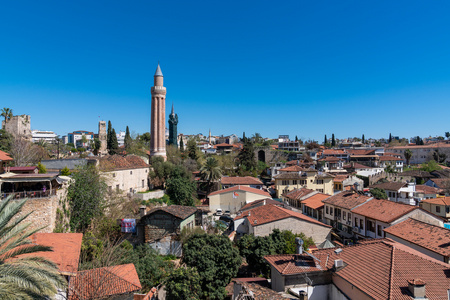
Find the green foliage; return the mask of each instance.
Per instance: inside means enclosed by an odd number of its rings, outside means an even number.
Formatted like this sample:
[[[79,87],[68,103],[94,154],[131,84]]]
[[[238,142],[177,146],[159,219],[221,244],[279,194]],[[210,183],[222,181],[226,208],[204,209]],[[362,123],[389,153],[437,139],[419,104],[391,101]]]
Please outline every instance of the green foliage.
[[[195,200],[193,196],[196,190],[196,185],[184,168],[180,166],[175,166],[171,172],[170,176],[167,180],[166,185],[166,192],[173,204],[179,205],[194,206],[195,204]]]
[[[333,132],[332,137],[331,146],[334,147],[336,146],[336,143],[334,134]]]
[[[150,145],[151,135],[149,132],[145,132],[145,133],[139,136],[139,140],[145,144],[147,146],[149,146]]]
[[[13,141],[13,136],[5,130],[4,129],[0,129],[0,151],[3,151],[9,153],[11,149]]]
[[[391,133],[389,134],[388,143],[391,143],[392,141],[392,137]]]
[[[266,277],[270,276],[270,267],[264,258],[265,255],[284,254],[294,254],[296,250],[295,240],[296,236],[302,238],[304,242],[303,248],[306,250],[315,243],[311,237],[307,237],[302,233],[298,234],[294,234],[290,231],[281,231],[275,228],[269,236],[261,237],[256,237],[250,234],[244,236],[236,242],[236,246],[237,246],[241,255],[246,259],[248,263],[254,271]]]
[[[107,132],[107,149],[110,150],[111,148],[111,144],[112,128],[111,122],[109,119],[108,123]]]
[[[113,128],[111,133],[110,144],[109,154],[112,155],[117,154],[119,153],[119,149],[117,137],[116,133],[114,128]]]
[[[38,256],[35,252],[48,251],[52,251],[51,247],[44,246],[33,244],[29,237],[43,228],[38,228],[33,230],[29,229],[31,224],[22,222],[32,213],[18,215],[27,199],[13,201],[12,197],[8,197],[0,202],[0,299],[46,299],[53,298],[58,289],[63,289],[66,284],[65,280],[59,273],[57,265],[49,260]],[[24,254],[30,254],[25,257],[18,257]]]
[[[130,133],[128,125],[126,128],[126,132],[124,140],[124,145],[126,150],[127,150],[131,147],[132,143],[132,139]]]
[[[72,172],[70,170],[66,165],[61,171],[61,175],[63,176],[67,176],[71,175]]]
[[[439,152],[439,149],[436,149],[433,153],[433,158],[436,162],[442,164],[443,162],[444,164],[447,158],[447,155],[445,153]]]
[[[448,139],[450,139],[450,132],[445,132],[445,137]]]
[[[196,268],[200,278],[201,291],[200,298],[217,299],[223,299],[225,295],[225,286],[237,275],[237,271],[241,263],[241,259],[237,249],[232,246],[231,242],[227,237],[219,235],[197,234],[193,234],[183,246],[183,257],[182,261],[189,267]]]
[[[79,152],[84,152],[87,150],[83,147],[80,147],[76,149],[78,153]]]
[[[187,143],[187,147],[188,157],[190,157],[192,159],[197,161],[200,156],[198,152],[197,144],[195,140],[191,138],[192,139],[189,139]]]
[[[201,294],[200,277],[199,273],[198,273],[195,268],[186,267],[188,268],[180,267],[172,272],[168,277],[166,283],[167,299],[194,300],[199,299]]]
[[[93,218],[102,215],[104,204],[104,198],[106,194],[107,186],[104,180],[100,175],[97,169],[93,166],[85,166],[77,169],[72,175],[73,180],[70,184],[68,190],[67,197],[69,205],[70,217],[70,227],[72,231],[83,232],[89,227]]]
[[[123,259],[121,263],[132,263],[134,264],[139,277],[139,279],[143,287],[143,292],[147,292],[153,287],[158,285],[165,280],[172,271],[174,267],[172,262],[164,259],[164,257],[160,255],[153,249],[149,246],[144,244],[138,246],[133,250],[127,252]]]
[[[37,165],[39,175],[40,174],[45,174],[47,173],[47,169],[46,169],[45,165],[41,164],[41,163],[40,161]]]
[[[420,169],[423,171],[430,172],[432,172],[437,170],[441,170],[442,168],[436,161],[432,160],[422,164]]]
[[[93,153],[94,155],[98,155],[99,151],[101,147],[101,141],[97,138],[95,138],[94,141],[93,146],[94,150]]]
[[[413,138],[413,142],[417,145],[424,145],[423,139],[421,138],[419,137],[421,136],[415,136],[417,137]]]
[[[378,199],[388,199],[387,195],[384,189],[376,188],[374,188],[370,190],[370,192],[372,195],[374,197]]]
[[[412,151],[410,149],[406,149],[404,153],[405,161],[406,159],[406,164],[409,165],[411,157],[412,157]]]
[[[328,144],[327,136],[325,134],[324,140],[324,144],[323,142],[324,146],[326,144]]]
[[[364,145],[365,143],[365,137],[363,133],[362,138],[361,140]]]
[[[184,150],[184,145],[183,138],[181,138],[180,141],[180,151],[183,152],[184,152],[185,148]]]
[[[153,198],[146,200],[142,200],[141,204],[147,206],[154,204],[158,204],[162,205],[164,203],[170,205],[171,205],[171,203],[170,199],[168,195],[164,195],[163,197],[159,198]]]
[[[254,152],[254,147],[253,143],[250,139],[244,138],[243,141],[243,147],[240,151],[237,157],[239,171],[243,174],[256,170],[256,160]]]
[[[170,162],[165,162],[163,158],[161,157],[153,157],[151,161],[152,167],[150,171],[149,175],[151,179],[151,183],[156,187],[158,187],[163,188],[165,183],[172,171],[175,166]]]
[[[208,157],[200,170],[200,175],[202,179],[203,180],[207,182],[207,188],[206,195],[209,195],[212,185],[214,182],[220,180],[222,176],[222,172],[217,159],[213,157]]]

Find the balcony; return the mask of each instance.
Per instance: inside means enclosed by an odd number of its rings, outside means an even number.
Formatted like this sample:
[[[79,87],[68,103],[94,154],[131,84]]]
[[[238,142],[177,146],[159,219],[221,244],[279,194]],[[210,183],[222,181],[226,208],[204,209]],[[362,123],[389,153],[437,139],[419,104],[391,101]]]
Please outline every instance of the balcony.
[[[56,195],[56,189],[51,189],[53,190],[49,190],[43,191],[44,190],[34,191],[23,191],[21,192],[1,193],[1,199],[4,199],[11,195],[12,195],[13,199],[20,199],[27,198],[31,199],[36,198],[44,198]]]

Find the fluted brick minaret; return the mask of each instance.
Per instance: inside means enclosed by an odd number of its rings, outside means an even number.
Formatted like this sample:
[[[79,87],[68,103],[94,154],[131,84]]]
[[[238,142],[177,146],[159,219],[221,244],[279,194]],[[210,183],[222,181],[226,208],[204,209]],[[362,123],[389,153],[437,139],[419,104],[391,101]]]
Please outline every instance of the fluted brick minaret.
[[[158,64],[154,77],[154,85],[151,89],[152,100],[151,107],[151,130],[150,153],[151,156],[162,156],[166,161],[166,152],[165,129],[165,105],[166,89],[163,85],[163,75],[159,63]]]

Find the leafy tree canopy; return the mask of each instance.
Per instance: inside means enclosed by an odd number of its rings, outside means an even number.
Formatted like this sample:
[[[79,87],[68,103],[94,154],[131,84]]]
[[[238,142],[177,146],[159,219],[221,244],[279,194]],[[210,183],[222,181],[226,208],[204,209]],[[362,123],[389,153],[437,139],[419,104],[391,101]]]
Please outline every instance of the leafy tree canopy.
[[[167,299],[194,300],[199,299],[201,294],[200,278],[199,274],[195,268],[186,267],[180,267],[172,272],[168,277],[166,283]]]
[[[237,273],[237,271],[241,263],[241,258],[237,249],[233,247],[231,241],[226,237],[221,235],[193,234],[183,246],[183,256],[182,261],[189,267],[196,268],[200,278],[201,292],[200,299],[223,299],[225,295],[225,287]]]
[[[173,203],[178,205],[195,206],[195,200],[193,196],[196,190],[196,184],[191,178],[190,174],[187,173],[186,169],[180,166],[175,166],[172,170],[169,177],[166,182],[166,190],[167,194],[170,198]]]
[[[370,190],[370,192],[372,195],[374,197],[378,199],[388,199],[387,195],[384,189],[378,188],[374,188]]]

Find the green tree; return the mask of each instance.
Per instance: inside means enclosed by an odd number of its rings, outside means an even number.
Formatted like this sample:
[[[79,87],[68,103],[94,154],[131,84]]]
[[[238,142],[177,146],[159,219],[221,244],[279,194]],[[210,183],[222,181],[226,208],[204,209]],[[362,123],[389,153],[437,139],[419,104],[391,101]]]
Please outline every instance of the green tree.
[[[174,267],[172,262],[164,260],[162,256],[149,246],[144,244],[145,245],[140,245],[130,251],[126,252],[121,263],[133,263],[135,266],[141,283],[143,287],[143,292],[148,292],[151,288],[160,284],[165,280]]]
[[[4,117],[5,125],[7,124],[5,123],[13,117],[13,113],[12,109],[8,108],[3,108],[1,111],[1,112],[0,116]]]
[[[387,195],[384,189],[378,188],[372,188],[374,189],[370,189],[370,194],[371,192],[372,196],[378,199],[388,199]]]
[[[9,153],[12,147],[13,141],[14,140],[12,135],[10,133],[3,129],[0,129],[0,150],[5,152]]]
[[[47,173],[47,169],[46,169],[45,165],[41,164],[41,163],[40,161],[37,165],[38,171],[39,174],[43,174]]]
[[[63,277],[59,275],[58,268],[56,264],[44,258],[29,254],[43,251],[52,251],[51,247],[49,247],[33,244],[29,237],[43,228],[38,228],[34,230],[29,229],[30,225],[23,222],[32,212],[19,217],[19,212],[28,199],[13,201],[11,196],[0,202],[0,299],[47,299],[55,295],[58,289],[63,289],[66,283]],[[27,256],[19,257],[24,254],[28,254]]]
[[[192,159],[196,160],[197,161],[199,157],[197,145],[196,141],[192,138],[188,140],[187,145],[188,156]]]
[[[132,139],[130,133],[128,125],[126,128],[126,132],[124,140],[125,149],[127,150],[131,147],[132,143]]]
[[[404,155],[406,162],[407,167],[410,164],[410,160],[412,156],[412,151],[410,149],[406,149],[404,153]]]
[[[199,273],[197,272],[195,268],[185,267],[180,267],[172,272],[167,278],[166,283],[167,299],[194,300],[199,299],[201,294],[200,277]]]
[[[250,172],[254,171],[255,170],[257,165],[256,162],[254,151],[254,146],[251,140],[245,138],[243,142],[243,147],[240,151],[237,157],[238,163],[239,168],[241,173]]]
[[[203,180],[207,181],[207,191],[206,195],[209,195],[211,188],[212,183],[220,179],[221,179],[222,175],[221,169],[218,162],[216,158],[212,157],[208,157],[205,162],[205,164],[201,167],[200,171],[201,177]]]
[[[119,153],[119,149],[117,137],[116,133],[114,128],[113,128],[111,133],[111,137],[109,153],[111,155],[117,154]]]
[[[443,162],[444,164],[447,158],[447,155],[445,153],[439,152],[439,149],[436,149],[433,153],[433,158],[436,162],[442,164]]]
[[[297,134],[295,137],[295,140],[297,143],[298,139]]]
[[[308,237],[303,233],[295,234],[288,230],[283,230],[281,234],[283,241],[284,246],[281,254],[295,254],[297,250],[297,246],[295,242],[295,238],[300,237],[303,241],[303,250],[306,251],[310,248],[309,247],[315,244],[313,239],[311,238],[313,237]]]
[[[436,161],[432,160],[431,160],[427,162],[422,164],[420,169],[423,171],[430,172],[436,171],[437,170],[441,170],[442,168]]]
[[[445,137],[450,140],[450,132],[445,132]]]
[[[362,143],[365,144],[365,137],[363,133],[362,138]]]
[[[107,190],[107,186],[97,169],[93,166],[84,166],[75,170],[72,175],[73,180],[68,187],[67,197],[69,205],[70,227],[72,231],[81,232],[85,232],[90,225],[93,218],[97,217],[103,214],[104,200]]]
[[[334,134],[333,132],[332,137],[331,146],[334,147],[336,146],[336,143]]]
[[[327,137],[325,133],[324,141],[324,145],[328,143]]]
[[[220,235],[194,234],[187,241],[183,247],[183,256],[182,261],[189,267],[196,268],[200,277],[201,293],[201,299],[223,299],[225,295],[225,286],[229,284],[232,278],[237,275],[237,271],[241,263],[241,258],[238,251],[232,244],[228,237]]]
[[[184,146],[183,138],[181,138],[180,141],[180,151],[183,152],[185,151]]]
[[[110,150],[111,148],[111,143],[112,131],[112,127],[110,119],[108,122],[107,133],[107,150]]]
[[[393,142],[392,141],[392,136],[390,132],[388,142],[389,143]]]
[[[191,180],[191,177],[183,167],[179,166],[175,166],[172,170],[170,175],[166,182],[166,192],[169,197],[173,203],[177,205],[194,206],[195,204],[195,200],[193,196],[196,190],[196,186],[195,182]]]
[[[172,171],[174,167],[174,166],[171,162],[167,161],[166,163],[162,157],[152,157],[151,162],[152,167],[149,174],[151,182],[154,186],[160,188],[164,188],[164,186]]]
[[[151,134],[149,132],[145,132],[145,133],[139,136],[139,140],[144,143],[144,145],[148,147],[150,146]]]
[[[71,173],[70,169],[66,166],[61,170],[61,175],[63,176],[67,176],[71,175]]]
[[[101,141],[97,138],[94,139],[93,147],[94,151],[93,151],[94,153],[93,154],[97,156],[101,147]]]

